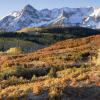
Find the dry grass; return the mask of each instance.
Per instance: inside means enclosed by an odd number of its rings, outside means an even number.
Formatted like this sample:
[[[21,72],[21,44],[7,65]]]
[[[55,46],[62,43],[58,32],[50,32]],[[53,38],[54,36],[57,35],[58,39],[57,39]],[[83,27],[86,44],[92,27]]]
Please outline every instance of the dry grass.
[[[64,91],[67,91],[66,87],[68,88],[70,87],[74,89],[74,88],[85,87],[91,87],[95,86],[99,88],[100,86],[100,66],[96,66],[96,64],[92,63],[89,57],[97,57],[97,51],[100,46],[100,35],[95,35],[97,36],[86,37],[88,38],[74,39],[76,40],[71,39],[60,42],[57,43],[47,48],[38,51],[34,53],[24,54],[14,55],[0,54],[0,89],[0,99],[5,98],[3,97],[12,98],[25,97],[30,93],[31,93],[36,96],[38,96],[46,92],[48,97],[52,98],[57,97],[64,95]],[[21,70],[19,70],[21,76],[17,76],[19,75],[17,67],[20,68],[21,66]],[[26,78],[26,76],[30,75],[30,73],[32,74],[30,79]],[[67,96],[71,95],[68,93],[66,93]],[[95,96],[97,96],[99,92],[97,90],[97,95]],[[49,70],[53,68],[55,70]],[[40,75],[42,74],[43,76]]]

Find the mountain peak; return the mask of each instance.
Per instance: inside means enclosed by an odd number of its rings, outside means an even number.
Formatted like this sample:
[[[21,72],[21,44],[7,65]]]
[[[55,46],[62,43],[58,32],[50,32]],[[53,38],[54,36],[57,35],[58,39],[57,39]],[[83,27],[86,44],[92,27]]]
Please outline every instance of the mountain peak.
[[[24,9],[33,9],[33,6],[29,4],[25,6]]]
[[[26,16],[30,16],[34,18],[35,17],[39,18],[38,17],[38,11],[32,6],[28,4],[29,5],[27,5],[22,9],[21,13],[22,17],[24,16],[28,17]]]
[[[24,11],[32,11],[36,10],[34,7],[29,4],[25,6],[23,10]]]

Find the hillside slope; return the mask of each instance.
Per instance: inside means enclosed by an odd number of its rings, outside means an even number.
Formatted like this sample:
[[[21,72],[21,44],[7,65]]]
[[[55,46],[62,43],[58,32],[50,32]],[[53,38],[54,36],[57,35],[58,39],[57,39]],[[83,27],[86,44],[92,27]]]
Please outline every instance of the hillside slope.
[[[0,51],[5,51],[9,49],[10,48],[16,47],[20,47],[23,51],[27,53],[28,52],[36,51],[36,50],[46,47],[59,41],[60,41],[72,38],[78,38],[87,37],[87,36],[99,34],[99,31],[98,30],[88,29],[90,28],[74,27],[52,27],[50,28],[28,28],[21,30],[17,32],[0,32]]]
[[[33,99],[40,100],[44,100],[51,99],[57,100],[70,99],[79,100],[77,99],[86,100],[99,100],[100,98],[100,65],[96,66],[96,62],[98,57],[98,49],[100,49],[100,35],[95,35],[89,37],[73,39],[69,39],[62,41],[55,43],[57,44],[51,45],[52,46],[37,51],[37,52],[25,54],[15,55],[0,54],[0,89],[0,99],[4,99],[5,97],[5,100],[12,99],[24,99],[31,100],[29,99],[35,100]]]

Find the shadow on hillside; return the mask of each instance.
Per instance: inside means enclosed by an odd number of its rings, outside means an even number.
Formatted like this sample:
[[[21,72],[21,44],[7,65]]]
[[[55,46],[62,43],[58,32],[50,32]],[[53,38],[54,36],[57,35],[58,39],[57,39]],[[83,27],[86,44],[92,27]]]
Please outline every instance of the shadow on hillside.
[[[93,86],[91,87],[79,87],[81,88],[68,87],[64,88],[63,94],[65,95],[61,97],[62,100],[64,96],[65,99],[63,100],[100,100],[100,86]]]
[[[56,96],[50,97],[47,91],[41,92],[41,94],[37,95],[32,95],[34,94],[30,93],[26,96],[20,97],[16,99],[19,100],[100,100],[100,86],[94,86],[90,87],[83,87],[79,88],[69,87],[64,88],[62,94],[58,96]],[[14,100],[10,98],[9,100]],[[2,99],[5,100],[7,99]]]

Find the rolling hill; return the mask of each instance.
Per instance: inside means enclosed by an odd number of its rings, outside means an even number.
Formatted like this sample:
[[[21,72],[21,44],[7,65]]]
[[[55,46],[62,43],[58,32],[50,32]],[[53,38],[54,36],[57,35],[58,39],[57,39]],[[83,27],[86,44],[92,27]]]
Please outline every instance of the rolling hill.
[[[25,53],[35,51],[42,48],[47,47],[50,45],[62,40],[64,40],[72,38],[80,38],[89,36],[99,34],[99,31],[98,30],[88,29],[90,28],[74,27],[53,27],[49,28],[26,28],[21,30],[17,32],[0,32],[0,51],[6,51],[10,48],[14,47],[18,47],[22,49]]]
[[[100,35],[94,35],[88,37],[73,39],[69,39],[58,42],[46,48],[42,49],[41,49],[33,53],[14,55],[0,54],[0,89],[0,99],[24,99],[31,100],[29,99],[35,100],[33,99],[40,100],[44,100],[51,99],[58,100],[59,98],[62,100],[67,98],[77,100],[77,99],[94,100],[95,98],[98,100],[100,99],[100,65],[96,66],[96,62],[98,58],[98,51],[100,48]]]

